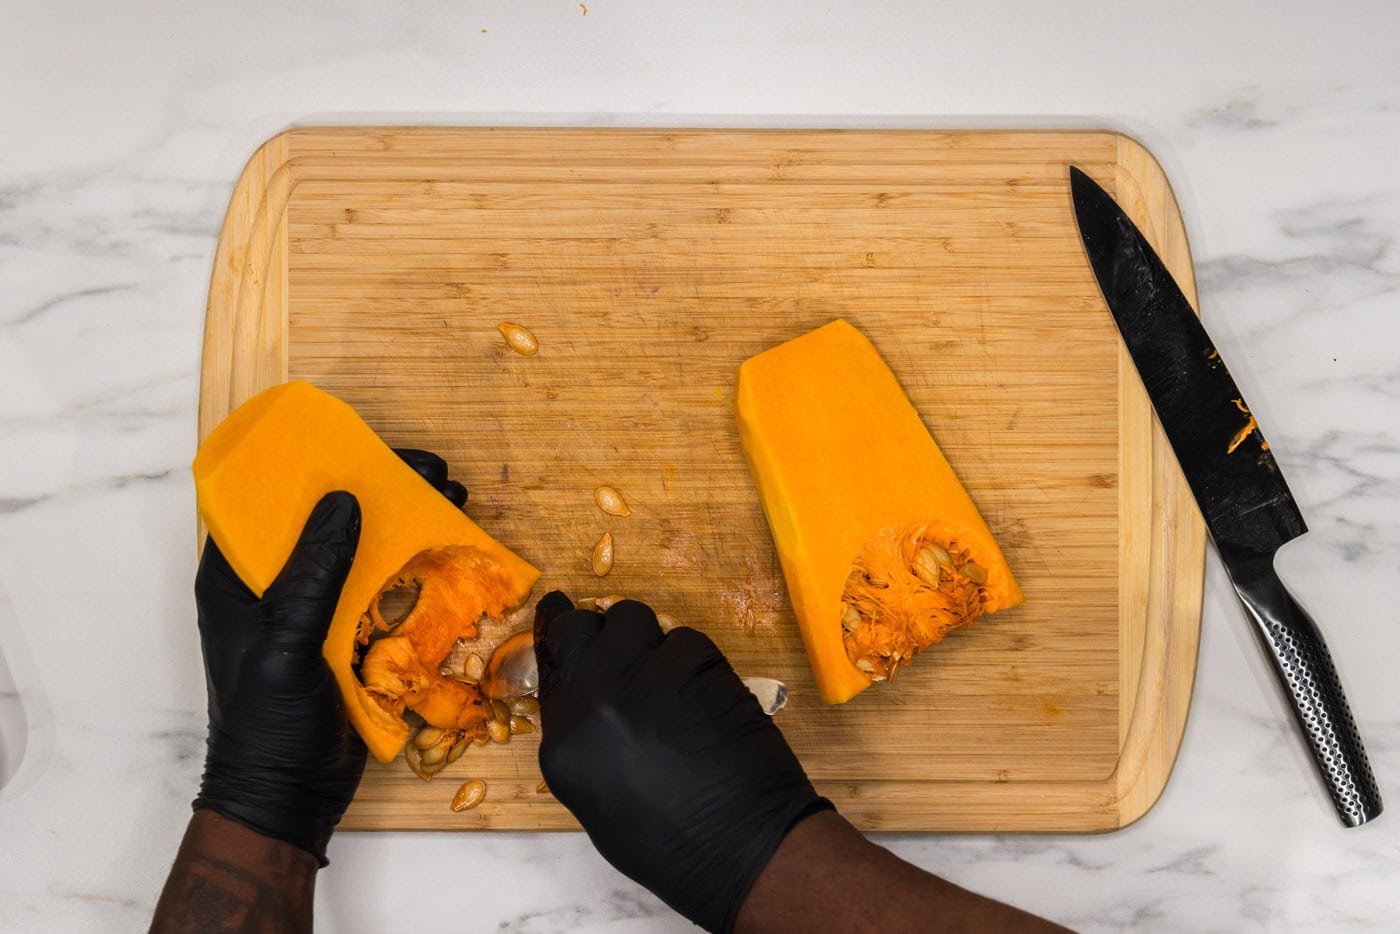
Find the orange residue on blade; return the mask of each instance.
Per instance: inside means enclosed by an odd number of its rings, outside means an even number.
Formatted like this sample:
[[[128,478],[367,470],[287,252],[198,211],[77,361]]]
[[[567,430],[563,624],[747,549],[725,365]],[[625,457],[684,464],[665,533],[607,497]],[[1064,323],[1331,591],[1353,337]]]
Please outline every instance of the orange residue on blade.
[[[1249,415],[1248,421],[1232,438],[1227,448],[1227,454],[1231,454],[1242,444],[1249,434],[1258,428],[1257,422],[1242,399],[1233,399],[1234,404],[1241,412]],[[1267,451],[1267,443],[1261,440],[1262,447]]]

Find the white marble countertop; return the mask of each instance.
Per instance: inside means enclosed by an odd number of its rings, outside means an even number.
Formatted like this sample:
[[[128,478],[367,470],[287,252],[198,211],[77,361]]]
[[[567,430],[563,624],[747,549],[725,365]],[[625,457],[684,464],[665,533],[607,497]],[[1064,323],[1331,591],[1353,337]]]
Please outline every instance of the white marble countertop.
[[[882,2],[653,3],[629,0],[477,0],[371,3],[10,2],[0,36],[0,605],[0,695],[18,683],[32,729],[20,771],[0,793],[0,930],[125,931],[144,927],[186,818],[202,760],[204,688],[194,624],[192,458],[202,317],[217,229],[241,163],[263,138],[291,124],[328,122],[941,127],[1104,125],[1132,132],[1157,154],[1176,187],[1196,258],[1205,319],[1266,430],[1313,530],[1281,557],[1286,578],[1325,627],[1392,811],[1400,808],[1400,626],[1400,306],[1400,20],[1389,0],[1316,3]],[[1176,770],[1159,804],[1139,823],[1109,836],[899,836],[880,840],[929,870],[1083,930],[1394,930],[1400,913],[1400,813],[1348,832],[1336,820],[1215,558],[1210,560],[1196,698]],[[377,931],[414,922],[432,931],[683,931],[689,926],[603,863],[581,835],[341,835],[316,898],[323,931]],[[0,700],[1,774],[14,754],[13,700]]]

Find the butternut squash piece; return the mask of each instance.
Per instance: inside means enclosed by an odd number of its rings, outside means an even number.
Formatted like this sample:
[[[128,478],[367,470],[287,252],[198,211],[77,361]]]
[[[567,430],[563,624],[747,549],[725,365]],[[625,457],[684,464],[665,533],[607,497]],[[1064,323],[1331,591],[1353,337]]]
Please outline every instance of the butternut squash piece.
[[[1018,605],[1024,598],[1001,551],[982,518],[890,370],[871,343],[845,320],[838,320],[746,360],[737,373],[736,408],[740,437],[776,546],[817,687],[825,703],[843,703],[876,681],[892,679],[911,659],[953,629],[971,625],[981,614]]]
[[[444,682],[436,668],[458,637],[474,636],[476,620],[483,614],[498,618],[524,601],[540,572],[484,532],[398,458],[349,405],[305,382],[291,382],[262,391],[233,412],[203,442],[193,464],[199,513],[235,572],[260,597],[283,567],[313,506],[324,494],[341,488],[357,495],[362,511],[362,531],[357,553],[322,649],[340,686],[350,720],[377,759],[389,763],[410,735],[402,716],[405,706],[420,708],[441,726],[472,727],[482,720],[480,698],[473,686]],[[407,579],[423,583],[418,605],[398,630],[369,647],[362,670],[369,689],[353,668],[359,635],[369,635],[361,620],[386,586]]]

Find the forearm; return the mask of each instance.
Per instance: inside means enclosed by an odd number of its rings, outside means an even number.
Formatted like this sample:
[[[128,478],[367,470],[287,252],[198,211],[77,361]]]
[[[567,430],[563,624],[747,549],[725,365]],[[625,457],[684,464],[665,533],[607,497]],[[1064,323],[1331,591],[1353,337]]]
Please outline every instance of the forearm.
[[[150,930],[156,934],[176,934],[180,932],[309,932],[312,928],[312,906],[317,861],[308,851],[257,833],[208,809],[194,812],[156,909]]]
[[[982,897],[921,870],[871,843],[835,812],[821,812],[801,822],[787,835],[742,904],[735,930],[743,934],[799,930],[883,931],[932,930],[951,932],[1057,932],[1065,929],[1004,904]]]

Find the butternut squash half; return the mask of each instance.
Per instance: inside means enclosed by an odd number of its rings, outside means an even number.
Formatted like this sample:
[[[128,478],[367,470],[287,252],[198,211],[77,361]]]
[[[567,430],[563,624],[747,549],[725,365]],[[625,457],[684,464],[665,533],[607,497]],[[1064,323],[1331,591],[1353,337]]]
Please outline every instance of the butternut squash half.
[[[525,601],[540,572],[493,539],[405,464],[346,403],[304,382],[291,382],[262,391],[229,415],[202,443],[193,465],[199,511],[213,539],[245,584],[259,597],[273,581],[291,552],[314,505],[327,492],[346,489],[359,499],[363,524],[357,552],[322,649],[341,688],[349,718],[377,760],[391,762],[410,734],[402,712],[412,708],[434,725],[476,731],[489,719],[476,687],[442,678],[437,668],[458,638],[473,638],[480,616],[500,617]],[[395,629],[377,611],[380,592],[396,584],[421,584],[417,606]],[[374,629],[392,629],[386,636],[370,643]],[[358,674],[355,668],[362,645],[368,645]]]
[[[1024,599],[998,544],[891,371],[872,344],[847,321],[838,320],[746,360],[737,373],[736,408],[740,437],[776,546],[817,687],[825,703],[845,702],[875,682],[890,680],[918,654],[952,630],[970,625],[982,614],[1017,605]]]

